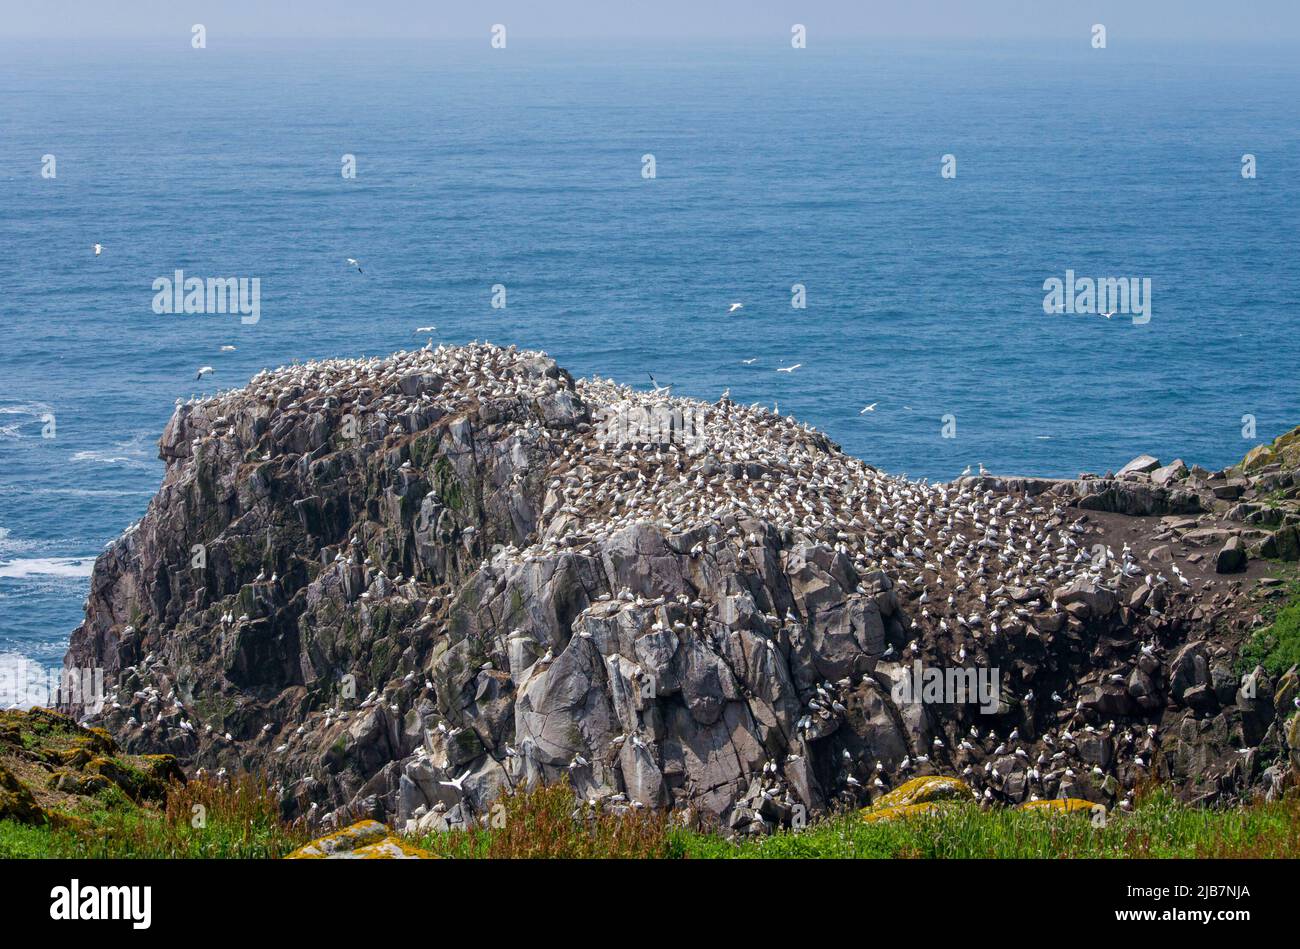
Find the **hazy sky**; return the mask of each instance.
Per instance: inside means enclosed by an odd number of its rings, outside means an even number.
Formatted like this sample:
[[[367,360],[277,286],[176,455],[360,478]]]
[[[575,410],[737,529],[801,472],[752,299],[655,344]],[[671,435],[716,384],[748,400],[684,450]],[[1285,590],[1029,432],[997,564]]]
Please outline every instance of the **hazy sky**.
[[[710,38],[784,36],[795,22],[807,25],[810,43],[829,38],[909,37],[943,39],[1007,39],[1085,35],[1093,22],[1105,23],[1112,46],[1129,38],[1179,41],[1260,42],[1293,41],[1300,37],[1300,0],[1,0],[0,36],[74,38],[187,36],[190,25],[202,22],[208,29],[210,46],[221,37],[287,36],[428,38],[486,36],[491,23],[505,23],[512,47],[534,37],[546,39],[600,37]]]

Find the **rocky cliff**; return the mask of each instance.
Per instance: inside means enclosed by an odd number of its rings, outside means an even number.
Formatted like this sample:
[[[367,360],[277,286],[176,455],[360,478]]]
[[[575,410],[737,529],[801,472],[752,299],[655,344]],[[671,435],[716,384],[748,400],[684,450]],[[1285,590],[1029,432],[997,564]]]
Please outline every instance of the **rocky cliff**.
[[[1276,462],[1216,474],[1143,457],[1115,475],[1056,481],[982,476],[939,485],[893,478],[842,452],[822,434],[761,407],[674,399],[597,379],[576,381],[543,354],[476,344],[369,359],[318,362],[261,373],[244,389],[178,406],[159,443],[167,474],[145,515],[97,559],[84,623],[73,633],[67,667],[104,667],[110,693],[103,709],[71,708],[103,725],[129,753],[174,753],[190,770],[263,772],[279,787],[286,813],[316,816],[326,827],[361,815],[433,829],[481,819],[504,787],[567,778],[580,795],[618,807],[668,807],[739,832],[758,832],[839,806],[863,805],[918,774],[961,774],[989,802],[1071,797],[1122,806],[1141,782],[1165,779],[1188,798],[1220,800],[1276,791],[1295,776],[1295,674],[1237,667],[1239,646],[1282,590],[1292,556],[1300,472]],[[931,669],[973,694],[924,691]]]

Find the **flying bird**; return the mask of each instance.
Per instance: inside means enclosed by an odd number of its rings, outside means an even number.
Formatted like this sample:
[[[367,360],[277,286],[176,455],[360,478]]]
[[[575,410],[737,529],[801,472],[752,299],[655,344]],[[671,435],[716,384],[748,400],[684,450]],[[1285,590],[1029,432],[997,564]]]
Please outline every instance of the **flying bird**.
[[[359,273],[363,273],[363,271],[358,260],[350,257],[346,259],[347,263],[357,269]]]
[[[195,378],[197,380],[201,379],[206,375],[211,374],[215,372],[214,368],[210,366],[204,366],[199,369]]]
[[[419,327],[414,330],[414,334],[423,334],[430,333],[436,331],[436,326],[427,326],[423,327]]]
[[[99,243],[95,243],[93,246],[94,256],[100,256],[103,249],[103,246]]]
[[[734,302],[730,304],[728,311],[729,315],[743,308],[743,303],[738,302]]]
[[[757,357],[752,357],[754,358],[743,359],[742,363],[746,365],[750,365],[757,361]]]
[[[780,372],[792,373],[792,372],[801,367],[802,364],[797,363],[793,365],[788,367],[778,367],[777,371]]]
[[[878,402],[874,402],[862,408],[859,413],[860,415],[865,414],[869,412],[874,412]]]
[[[220,352],[231,352],[236,351],[236,347],[233,345],[224,345],[220,347]]]
[[[440,781],[440,784],[453,787],[459,792],[464,793],[463,784],[466,779],[470,776],[471,770],[466,770],[462,775],[449,781]]]

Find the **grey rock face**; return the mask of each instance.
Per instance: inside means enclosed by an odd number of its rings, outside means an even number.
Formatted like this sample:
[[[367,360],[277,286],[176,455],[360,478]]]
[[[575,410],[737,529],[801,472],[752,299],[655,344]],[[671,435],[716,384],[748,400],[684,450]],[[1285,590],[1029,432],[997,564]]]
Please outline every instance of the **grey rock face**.
[[[752,834],[834,806],[857,806],[917,774],[960,773],[995,800],[1017,801],[1069,792],[1112,799],[1154,772],[1174,779],[1206,766],[1229,794],[1245,787],[1227,736],[1267,728],[1273,708],[1213,680],[1204,646],[1182,644],[1193,629],[1189,604],[1153,561],[1090,554],[1111,541],[1082,511],[1165,511],[1185,503],[1149,481],[1054,481],[978,478],[939,486],[889,477],[842,453],[820,433],[762,409],[672,400],[598,380],[577,382],[543,355],[477,344],[371,360],[319,362],[257,375],[246,389],[178,407],[159,442],[167,473],[145,516],[97,559],[85,620],[73,635],[67,665],[104,667],[112,696],[99,720],[129,752],[174,752],[192,769],[262,772],[280,789],[285,813],[327,815],[324,824],[370,815],[434,829],[469,825],[511,788],[566,779],[580,795],[620,806],[674,807],[710,824]],[[984,701],[904,697],[898,689],[919,664],[949,678],[986,673],[992,692]],[[666,437],[627,441],[617,423],[628,405],[674,418]],[[1166,752],[1148,728],[1177,730],[1177,744]],[[1065,770],[1091,775],[1097,767],[1105,777],[1082,788]]]
[[[1121,477],[1128,474],[1152,472],[1160,467],[1158,459],[1148,454],[1142,454],[1130,461],[1117,472],[1117,476]]]

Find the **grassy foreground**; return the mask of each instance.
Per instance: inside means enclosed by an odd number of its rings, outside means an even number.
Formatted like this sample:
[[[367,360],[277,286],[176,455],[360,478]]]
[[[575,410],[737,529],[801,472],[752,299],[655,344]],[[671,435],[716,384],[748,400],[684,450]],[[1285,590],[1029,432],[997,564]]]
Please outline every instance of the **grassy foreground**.
[[[857,813],[835,816],[798,832],[736,841],[674,825],[665,814],[640,813],[617,816],[578,805],[567,787],[559,785],[505,797],[497,827],[406,838],[412,844],[444,858],[630,858],[675,859],[761,858],[1283,858],[1300,854],[1300,798],[1224,810],[1187,807],[1159,788],[1143,796],[1131,813],[1116,812],[1100,827],[1085,814],[1054,814],[983,808],[957,802],[936,813],[887,822],[866,823]],[[138,806],[108,794],[78,820],[54,827],[0,820],[0,858],[87,857],[148,858],[277,858],[315,836],[305,827],[280,821],[273,795],[253,782],[222,783],[192,782],[170,788],[165,806]]]

